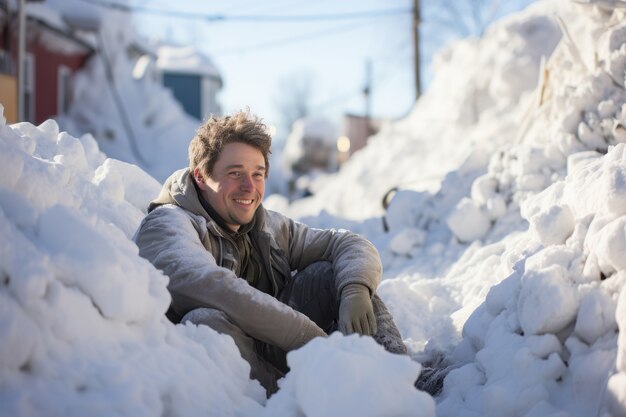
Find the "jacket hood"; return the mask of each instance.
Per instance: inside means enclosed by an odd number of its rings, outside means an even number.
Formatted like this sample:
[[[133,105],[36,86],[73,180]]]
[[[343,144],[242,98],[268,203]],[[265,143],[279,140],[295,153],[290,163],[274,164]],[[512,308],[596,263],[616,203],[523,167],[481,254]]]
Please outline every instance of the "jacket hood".
[[[185,168],[176,171],[166,180],[157,198],[150,203],[148,207],[148,213],[161,205],[170,204],[177,205],[197,215],[209,218],[208,214],[200,202],[189,168]]]

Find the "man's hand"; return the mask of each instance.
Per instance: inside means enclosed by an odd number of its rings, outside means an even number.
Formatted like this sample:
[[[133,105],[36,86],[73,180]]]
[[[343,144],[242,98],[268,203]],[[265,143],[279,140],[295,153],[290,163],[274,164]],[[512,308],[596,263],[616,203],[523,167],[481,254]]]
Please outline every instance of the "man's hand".
[[[374,315],[372,302],[369,290],[366,286],[359,284],[348,284],[342,289],[339,313],[339,330],[344,334],[358,333],[364,335],[374,335],[377,329],[376,320]]]

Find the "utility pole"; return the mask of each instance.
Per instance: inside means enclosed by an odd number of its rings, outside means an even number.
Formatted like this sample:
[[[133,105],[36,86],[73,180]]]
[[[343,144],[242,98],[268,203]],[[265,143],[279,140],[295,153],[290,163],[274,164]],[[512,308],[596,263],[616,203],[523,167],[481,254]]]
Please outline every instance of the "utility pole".
[[[25,4],[25,0],[19,0],[18,21],[18,43],[17,60],[18,78],[17,76],[18,86],[17,102],[18,108],[18,121],[23,123],[25,116],[24,90],[25,78],[25,65],[26,41],[25,37],[26,31]]]
[[[371,130],[370,122],[371,118],[371,110],[372,76],[372,63],[371,59],[366,60],[366,65],[365,69],[366,71],[365,84],[363,90],[364,97],[365,101],[365,122],[367,130],[368,136]]]
[[[415,81],[416,101],[420,98],[421,92],[421,86],[420,63],[420,42],[419,29],[421,21],[420,12],[420,0],[413,0],[413,22],[412,29],[413,33],[414,53],[414,61]]]
[[[369,58],[365,64],[365,83],[363,88],[363,92],[365,101],[365,116],[368,120],[371,115],[371,101],[372,79],[372,62]]]

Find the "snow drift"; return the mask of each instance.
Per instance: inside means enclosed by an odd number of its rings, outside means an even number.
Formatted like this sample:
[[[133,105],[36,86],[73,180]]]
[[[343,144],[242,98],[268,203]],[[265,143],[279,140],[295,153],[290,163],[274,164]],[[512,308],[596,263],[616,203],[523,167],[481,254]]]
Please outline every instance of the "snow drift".
[[[166,289],[167,278],[138,256],[138,251],[130,238],[140,221],[147,203],[161,186],[136,166],[105,158],[90,135],[78,139],[59,131],[55,122],[50,120],[38,127],[25,123],[7,127],[3,117],[0,124],[0,226],[3,237],[0,252],[2,279],[0,298],[2,341],[0,345],[0,414],[8,416],[29,415],[134,415],[138,416],[208,414],[245,415],[261,407],[256,399],[264,397],[264,391],[248,379],[249,366],[239,356],[233,341],[205,327],[174,326],[163,317],[171,299]]]
[[[58,131],[57,123],[7,125],[0,119],[0,226],[5,237],[0,252],[1,296],[0,397],[3,415],[163,415],[345,415],[536,416],[626,416],[626,195],[626,9],[623,1],[574,2],[540,1],[521,13],[496,23],[482,39],[461,41],[441,53],[434,85],[405,120],[389,124],[313,197],[284,208],[317,226],[349,225],[374,240],[383,257],[386,278],[378,290],[395,317],[413,359],[387,354],[369,338],[337,335],[315,341],[288,356],[292,370],[281,383],[281,390],[266,402],[258,384],[248,379],[248,369],[231,340],[204,327],[170,325],[162,316],[169,301],[166,278],[139,257],[130,237],[159,184],[134,166],[103,157],[89,134],[78,139]],[[411,386],[421,366],[417,361],[450,368],[437,401]],[[383,234],[380,199],[391,186],[400,188],[384,214],[389,231]]]
[[[318,224],[347,224],[374,239],[384,258],[386,279],[378,290],[391,309],[415,359],[452,368],[437,402],[437,416],[550,416],[626,415],[624,317],[624,257],[626,233],[626,159],[626,95],[624,90],[626,54],[625,2],[574,2],[543,1],[492,26],[483,39],[462,41],[440,55],[438,77],[409,117],[386,128],[315,196],[288,207],[291,213]],[[381,234],[382,223],[367,217],[380,212],[383,193],[392,187],[399,188],[384,216],[390,233]]]

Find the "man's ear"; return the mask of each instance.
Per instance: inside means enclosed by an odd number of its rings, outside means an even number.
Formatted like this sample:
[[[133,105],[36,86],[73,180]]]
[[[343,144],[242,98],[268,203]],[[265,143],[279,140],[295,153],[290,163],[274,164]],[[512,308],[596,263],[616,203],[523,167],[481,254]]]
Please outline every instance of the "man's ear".
[[[205,189],[203,188],[207,186],[204,183],[202,175],[199,168],[197,166],[193,171],[193,177],[196,183],[200,189]]]

